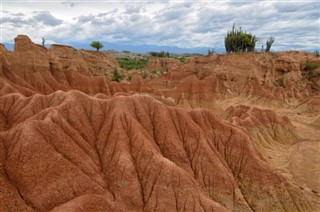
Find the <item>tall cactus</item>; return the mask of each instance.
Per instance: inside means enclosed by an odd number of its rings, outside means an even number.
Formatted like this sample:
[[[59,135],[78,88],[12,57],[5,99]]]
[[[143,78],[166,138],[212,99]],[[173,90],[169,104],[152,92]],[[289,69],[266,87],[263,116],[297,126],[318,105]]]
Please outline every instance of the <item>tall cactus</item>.
[[[235,23],[234,23],[231,30],[227,32],[227,34],[225,37],[225,44],[226,52],[245,52],[254,51],[254,50],[256,43],[258,40],[256,36],[251,34],[252,33],[247,33],[244,31],[243,31],[241,27],[238,29],[236,28]]]
[[[274,41],[274,37],[270,36],[272,37],[268,37],[270,38],[266,41],[266,52],[270,52],[271,47]]]

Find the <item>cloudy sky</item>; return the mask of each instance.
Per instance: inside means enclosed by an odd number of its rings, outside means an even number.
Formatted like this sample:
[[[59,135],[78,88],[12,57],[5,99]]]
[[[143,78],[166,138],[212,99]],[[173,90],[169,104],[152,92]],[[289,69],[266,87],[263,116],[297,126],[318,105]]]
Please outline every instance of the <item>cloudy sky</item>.
[[[271,36],[275,36],[274,50],[288,50],[295,49],[306,50],[319,49],[320,41],[320,1],[260,1],[230,1],[208,0],[204,1],[162,0],[136,0],[124,1],[120,0],[64,1],[52,0],[48,1],[2,0],[1,7],[1,43],[8,43],[13,42],[14,37],[19,34],[27,34],[35,43],[41,43],[41,38],[45,37],[48,43],[67,43],[73,41],[88,43],[93,40],[106,41],[114,43],[140,45],[144,44],[176,46],[181,47],[201,47],[224,48],[224,36],[234,22],[245,30],[259,37],[258,49],[265,44],[266,39]]]

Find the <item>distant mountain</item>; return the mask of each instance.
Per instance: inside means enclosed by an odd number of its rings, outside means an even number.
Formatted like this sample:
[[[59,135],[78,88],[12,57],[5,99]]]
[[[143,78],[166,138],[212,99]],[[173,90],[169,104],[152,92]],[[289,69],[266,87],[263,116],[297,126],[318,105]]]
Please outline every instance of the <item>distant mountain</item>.
[[[169,46],[147,45],[136,45],[122,44],[118,44],[106,42],[102,42],[104,46],[103,50],[108,51],[106,50],[125,51],[129,51],[138,53],[157,52],[163,51],[172,53],[181,54],[186,53],[191,54],[195,53],[202,54],[206,54],[208,53],[208,49],[212,50],[212,48],[208,47],[183,48],[173,46]],[[62,42],[59,44],[69,45],[75,47],[73,48],[82,49],[87,49],[92,50],[93,48],[89,45],[89,41],[88,43],[80,42]],[[5,47],[9,50],[12,51],[14,46],[14,44],[10,43],[4,43]],[[224,53],[226,49],[222,48],[214,48],[215,52],[218,53]],[[51,45],[45,45],[48,47]]]
[[[7,49],[11,51],[13,50],[14,46],[14,44],[10,43],[3,43],[6,48]]]

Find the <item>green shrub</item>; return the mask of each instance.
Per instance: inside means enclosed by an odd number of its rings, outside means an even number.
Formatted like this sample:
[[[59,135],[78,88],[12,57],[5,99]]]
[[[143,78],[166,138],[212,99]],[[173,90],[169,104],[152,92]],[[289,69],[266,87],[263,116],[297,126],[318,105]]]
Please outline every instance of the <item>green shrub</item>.
[[[176,58],[181,62],[185,62],[186,58],[186,57],[183,56],[181,57]]]
[[[140,58],[142,59],[136,59],[122,58],[118,58],[117,61],[121,68],[123,68],[127,70],[131,70],[135,69],[136,70],[144,68],[147,64],[148,63],[148,59]]]
[[[160,51],[162,52],[150,52],[149,54],[154,57],[168,57],[169,58],[170,57],[170,53],[168,52]]]
[[[149,74],[145,71],[144,70],[141,74],[141,77],[144,79],[146,79],[148,75]]]
[[[157,74],[157,71],[153,70],[148,71],[152,74]]]
[[[320,63],[305,63],[303,66],[303,70],[306,71],[310,71],[315,69],[319,67],[320,67]]]
[[[284,80],[285,79],[281,78],[276,80],[276,84],[279,86],[284,87]]]
[[[131,82],[130,81],[132,80],[132,76],[130,74],[127,78],[127,81]]]
[[[117,68],[114,68],[111,79],[113,81],[121,82],[119,81],[123,80],[123,77],[119,72]]]
[[[215,53],[215,49],[213,47],[212,49],[208,49],[208,55],[214,54]]]

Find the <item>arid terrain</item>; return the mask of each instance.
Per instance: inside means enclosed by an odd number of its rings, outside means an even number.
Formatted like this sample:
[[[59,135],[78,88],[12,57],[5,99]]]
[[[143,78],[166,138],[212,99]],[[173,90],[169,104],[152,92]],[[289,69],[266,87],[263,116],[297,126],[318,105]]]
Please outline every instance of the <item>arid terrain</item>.
[[[62,45],[51,45],[50,49],[35,44],[26,36],[20,35],[15,38],[14,51],[9,51],[1,44],[0,49],[0,211],[264,211],[320,211],[320,67],[320,57],[313,53],[294,51],[271,53],[239,53],[188,57],[183,61],[172,58],[150,57],[144,69],[147,73],[145,77],[141,77],[142,70],[127,71],[121,68],[111,53],[81,50]],[[121,83],[109,80],[115,67],[125,76]]]

